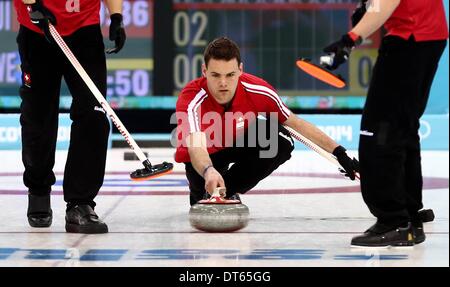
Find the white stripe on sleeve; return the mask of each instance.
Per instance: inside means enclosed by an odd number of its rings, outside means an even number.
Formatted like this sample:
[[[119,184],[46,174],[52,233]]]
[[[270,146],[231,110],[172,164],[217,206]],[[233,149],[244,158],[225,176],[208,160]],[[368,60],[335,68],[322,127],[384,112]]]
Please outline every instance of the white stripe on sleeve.
[[[290,114],[290,111],[278,95],[278,94],[271,89],[265,86],[260,85],[256,85],[244,82],[242,82],[247,91],[264,95],[272,99],[277,105],[282,112],[285,117],[288,118]]]
[[[200,119],[198,113],[198,109],[201,105],[204,100],[208,97],[205,90],[201,89],[200,91],[189,104],[187,109],[188,115],[189,124],[191,133],[200,131]]]

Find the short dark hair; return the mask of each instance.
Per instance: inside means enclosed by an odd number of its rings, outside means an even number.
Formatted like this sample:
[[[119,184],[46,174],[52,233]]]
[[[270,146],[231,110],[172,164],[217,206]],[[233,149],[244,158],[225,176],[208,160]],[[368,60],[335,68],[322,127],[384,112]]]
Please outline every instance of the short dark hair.
[[[220,37],[210,42],[205,50],[204,55],[204,62],[207,67],[210,59],[221,60],[229,61],[233,59],[236,59],[239,65],[241,62],[240,50],[236,43],[230,39],[226,37]]]

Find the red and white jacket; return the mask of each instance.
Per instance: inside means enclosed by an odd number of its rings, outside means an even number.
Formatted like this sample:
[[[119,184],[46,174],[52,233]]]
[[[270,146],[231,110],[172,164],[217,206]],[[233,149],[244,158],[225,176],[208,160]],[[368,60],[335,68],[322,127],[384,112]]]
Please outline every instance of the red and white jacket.
[[[284,123],[289,117],[291,112],[283,102],[273,87],[264,80],[253,75],[244,73],[239,79],[238,85],[233,99],[230,105],[226,108],[218,103],[210,93],[207,87],[207,80],[203,77],[190,82],[181,92],[178,99],[176,107],[177,115],[177,148],[175,156],[175,161],[180,162],[191,162],[185,140],[188,135],[194,132],[205,132],[207,136],[208,153],[212,154],[230,146],[230,141],[242,134],[247,130],[248,126],[260,114],[270,115],[272,113],[277,115],[279,123]]]

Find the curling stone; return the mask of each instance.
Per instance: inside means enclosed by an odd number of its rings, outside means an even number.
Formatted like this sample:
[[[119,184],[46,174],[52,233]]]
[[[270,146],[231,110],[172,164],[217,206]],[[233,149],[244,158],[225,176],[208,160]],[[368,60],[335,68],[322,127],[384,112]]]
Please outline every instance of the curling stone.
[[[213,194],[211,198],[207,200],[203,200],[191,207],[189,213],[189,219],[191,226],[199,230],[207,232],[231,232],[239,230],[247,226],[249,219],[249,211],[248,207],[240,202],[240,200],[229,200],[225,199],[221,196],[216,196]]]

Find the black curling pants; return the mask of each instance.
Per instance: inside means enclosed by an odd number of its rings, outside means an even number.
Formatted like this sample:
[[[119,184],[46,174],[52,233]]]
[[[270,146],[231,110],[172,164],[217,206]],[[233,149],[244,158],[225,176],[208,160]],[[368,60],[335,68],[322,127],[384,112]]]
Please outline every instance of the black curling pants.
[[[244,147],[230,147],[210,155],[214,167],[223,177],[227,191],[227,197],[237,193],[243,194],[255,187],[259,182],[268,176],[282,164],[290,159],[294,146],[294,142],[287,130],[277,123],[278,130],[277,137],[274,141],[269,141],[278,145],[277,152],[274,157],[267,158],[261,157],[261,151],[270,149],[267,147],[263,147],[257,142],[256,146],[249,145],[247,140]],[[194,204],[203,198],[206,192],[205,187],[205,180],[197,172],[194,168],[191,163],[186,163],[185,166],[187,178],[189,182],[190,196],[190,205]],[[267,129],[271,126],[263,124]],[[266,130],[266,135],[271,134]],[[261,123],[266,121],[257,121]],[[245,137],[249,136],[246,133]]]
[[[88,204],[95,206],[94,199],[103,183],[107,149],[107,143],[110,129],[107,117],[95,98],[55,43],[51,44],[41,35],[21,26],[18,34],[17,41],[20,53],[23,82],[20,88],[20,95],[22,99],[20,120],[22,128],[22,159],[25,169],[23,177],[24,183],[32,195],[45,195],[50,193],[51,187],[55,182],[55,176],[52,170],[55,162],[55,152],[57,136],[60,87],[63,76],[73,98],[70,110],[70,116],[72,120],[70,145],[64,173],[63,189],[64,193],[64,199],[68,204],[68,208],[77,204]],[[102,34],[99,26],[95,25],[81,28],[71,35],[63,38],[103,95],[106,95],[106,64]]]
[[[362,117],[359,150],[359,155],[361,174],[361,187],[363,198],[373,215],[377,217],[379,222],[392,227],[401,225],[417,217],[417,212],[423,207],[422,200],[422,180],[419,129],[419,119],[423,115],[428,99],[430,88],[441,56],[446,45],[446,41],[437,41],[417,42],[412,38],[408,40],[404,40],[398,37],[388,36],[383,40],[374,69]]]

